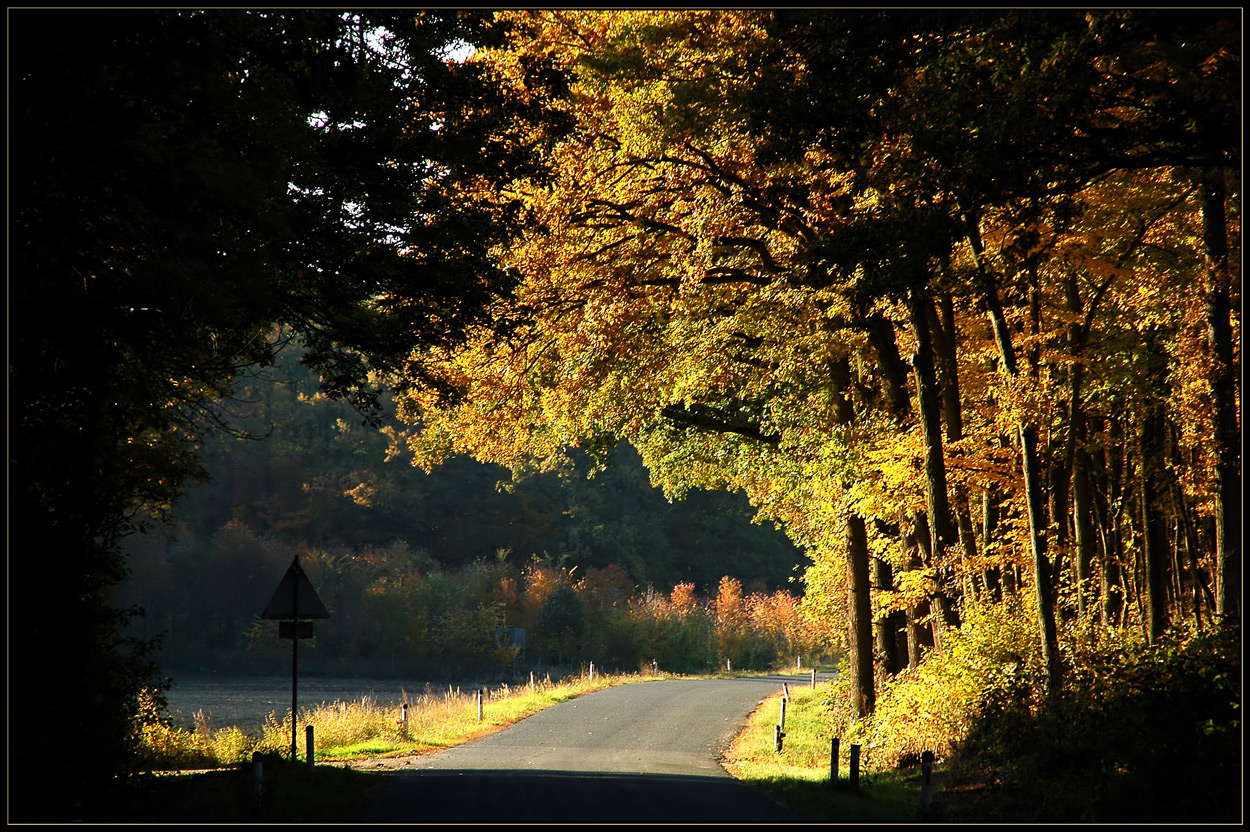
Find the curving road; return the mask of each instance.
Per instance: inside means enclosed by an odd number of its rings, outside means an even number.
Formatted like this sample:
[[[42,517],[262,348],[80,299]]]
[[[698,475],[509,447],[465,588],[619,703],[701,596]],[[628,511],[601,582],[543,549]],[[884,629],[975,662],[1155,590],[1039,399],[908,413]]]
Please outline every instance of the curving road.
[[[410,769],[394,773],[375,791],[367,822],[382,823],[802,823],[811,821],[730,777],[718,761],[751,712],[785,682],[793,686],[810,683],[810,676],[778,676],[766,678],[652,681],[615,686],[546,709],[496,733],[464,745],[418,759]]]

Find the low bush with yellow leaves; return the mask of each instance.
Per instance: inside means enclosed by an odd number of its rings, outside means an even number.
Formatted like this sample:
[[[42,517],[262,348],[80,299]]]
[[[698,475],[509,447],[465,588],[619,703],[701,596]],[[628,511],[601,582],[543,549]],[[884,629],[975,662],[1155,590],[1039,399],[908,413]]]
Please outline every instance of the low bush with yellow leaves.
[[[849,710],[850,697],[846,680],[832,687],[827,708],[834,730],[848,742],[860,744],[864,768],[889,769],[916,763],[927,750],[940,759],[950,754],[978,716],[985,701],[997,692],[1029,697],[1040,672],[1040,659],[1028,604],[1012,600],[999,604],[970,604],[963,612],[962,627],[945,632],[941,651],[929,651],[917,666],[907,668],[888,680],[879,680],[874,714],[861,720]],[[840,673],[839,680],[849,679],[849,673]]]

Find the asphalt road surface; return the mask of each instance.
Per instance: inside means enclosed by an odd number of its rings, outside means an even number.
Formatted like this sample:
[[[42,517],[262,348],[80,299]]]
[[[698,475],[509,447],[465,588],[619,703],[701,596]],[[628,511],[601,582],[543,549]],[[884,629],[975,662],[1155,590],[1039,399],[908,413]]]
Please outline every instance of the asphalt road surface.
[[[419,759],[411,768],[388,775],[388,781],[375,791],[367,823],[480,824],[484,823],[715,824],[801,823],[812,822],[728,775],[718,761],[753,710],[769,695],[780,692],[783,681],[793,687],[810,682],[810,676],[781,676],[759,679],[666,680],[619,685],[550,707],[488,737]]]

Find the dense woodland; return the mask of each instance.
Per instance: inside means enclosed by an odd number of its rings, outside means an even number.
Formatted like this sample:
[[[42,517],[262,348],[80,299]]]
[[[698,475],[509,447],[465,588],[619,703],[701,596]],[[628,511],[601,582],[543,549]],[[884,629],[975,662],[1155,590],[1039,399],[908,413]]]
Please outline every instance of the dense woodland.
[[[409,390],[400,401],[416,457],[430,465],[452,449],[505,464],[623,438],[636,445],[654,478],[675,494],[691,486],[740,488],[812,555],[806,590],[846,622],[860,712],[872,712],[877,662],[888,676],[937,646],[971,599],[1023,595],[1035,613],[1043,686],[1054,695],[1063,688],[1062,627],[1081,621],[1157,640],[1171,624],[1237,620],[1240,608],[1239,251],[1239,27],[1219,14],[952,13],[634,13],[518,13],[514,40],[479,57],[510,78],[527,57],[551,61],[573,80],[563,105],[575,126],[553,146],[554,177],[508,183],[535,217],[503,259],[523,276],[513,298],[495,314],[512,326],[483,330],[436,366],[459,397]]]
[[[581,453],[562,458],[559,466],[512,475],[507,469],[460,458],[427,473],[389,452],[385,433],[362,424],[351,406],[325,398],[294,344],[275,365],[239,387],[233,407],[238,434],[217,436],[202,452],[210,478],[181,497],[162,526],[125,541],[131,576],[119,586],[115,602],[144,609],[128,632],[160,642],[155,657],[167,672],[280,673],[290,664],[289,645],[276,639],[277,623],[257,619],[292,560],[297,557],[331,612],[300,661],[305,672],[456,678],[470,674],[512,674],[518,669],[593,661],[601,668],[635,670],[656,660],[671,670],[701,670],[730,661],[741,669],[809,655],[822,645],[811,625],[803,643],[797,637],[796,582],[807,559],[782,532],[752,521],[753,511],[740,494],[697,491],[671,503],[651,485],[636,453],[623,444],[592,478],[590,461]],[[755,606],[783,603],[783,615],[774,622],[758,615],[761,632],[790,632],[791,637],[749,650],[719,651],[708,619],[724,579]],[[579,600],[558,625],[571,634],[561,639],[543,631],[567,593],[546,604],[556,586],[576,591]],[[672,616],[673,644],[658,644],[653,637],[630,639],[627,628]],[[525,652],[496,649],[495,628],[523,627],[529,635]],[[385,431],[399,427],[388,417]]]
[[[13,784],[26,813],[61,804],[42,783],[82,782],[84,800],[133,762],[137,692],[162,677],[119,586],[138,562],[195,565],[236,557],[240,566],[305,552],[318,568],[380,582],[402,561],[422,576],[502,587],[554,568],[581,602],[591,575],[624,574],[632,592],[674,605],[697,582],[705,613],[721,598],[762,598],[799,562],[802,615],[837,635],[847,654],[844,712],[862,725],[897,707],[908,681],[961,668],[935,691],[970,708],[947,726],[1046,725],[1138,748],[1133,732],[1081,722],[1112,710],[1169,715],[1168,749],[1220,762],[1218,805],[1226,806],[1240,728],[1241,500],[1241,10],[1068,10],[327,12],[11,10],[11,341],[9,676],[57,678],[10,696],[10,740],[38,776]],[[784,567],[715,522],[696,547],[652,517],[683,511],[682,496],[740,524],[742,502],[710,502],[715,491],[738,495],[789,537]],[[503,522],[454,523],[431,484],[448,475],[471,490],[492,477],[510,483],[510,500],[475,489],[481,510],[547,516],[548,533]],[[276,392],[256,414],[251,374],[296,349],[319,383],[298,412]],[[209,437],[267,433],[248,453]],[[1092,757],[1098,778],[1136,765]],[[642,472],[675,503],[646,502]],[[759,592],[718,578],[740,574],[764,581]],[[1002,748],[967,743],[984,761]],[[346,419],[318,396],[353,407]]]

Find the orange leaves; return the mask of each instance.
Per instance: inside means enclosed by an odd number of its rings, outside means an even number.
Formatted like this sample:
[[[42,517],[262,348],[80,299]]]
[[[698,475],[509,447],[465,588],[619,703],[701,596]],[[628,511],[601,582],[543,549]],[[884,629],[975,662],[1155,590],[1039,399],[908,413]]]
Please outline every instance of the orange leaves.
[[[699,607],[700,603],[695,593],[695,584],[687,582],[683,582],[675,585],[672,589],[668,604],[668,610],[677,617],[682,618],[690,614]]]
[[[344,495],[351,498],[358,505],[364,507],[371,507],[373,498],[377,495],[377,488],[367,483],[363,482],[344,492]]]
[[[717,593],[712,605],[715,621],[718,629],[723,630],[736,628],[743,623],[745,608],[742,593],[742,585],[740,580],[725,575],[719,582]]]
[[[905,364],[918,345],[904,295],[921,285],[943,299],[940,324],[950,326],[937,380],[959,396],[943,404],[943,449],[949,497],[967,503],[998,493],[1004,517],[997,541],[959,550],[959,570],[1011,563],[1029,540],[1017,437],[1022,424],[1037,429],[1046,464],[1065,465],[1075,380],[1078,406],[1093,415],[1133,414],[1135,401],[1155,394],[1144,335],[1159,334],[1168,366],[1169,400],[1188,443],[1200,446],[1212,423],[1205,381],[1210,369],[1201,329],[1201,231],[1189,174],[1163,168],[1122,171],[1079,187],[1029,168],[1028,195],[976,176],[1016,176],[1017,163],[986,158],[987,172],[965,177],[956,169],[970,158],[934,139],[951,112],[939,75],[952,67],[1010,83],[1000,66],[978,66],[976,54],[957,54],[960,43],[984,46],[982,32],[951,34],[949,53],[936,41],[918,50],[913,102],[895,101],[904,120],[878,131],[864,125],[863,147],[839,146],[838,126],[796,115],[794,130],[761,130],[746,96],[760,77],[782,80],[825,58],[811,45],[769,39],[766,11],[501,11],[520,26],[509,48],[480,56],[508,77],[534,58],[574,71],[567,109],[577,123],[553,145],[550,181],[513,183],[535,223],[501,258],[521,279],[511,306],[493,311],[514,326],[507,337],[486,333],[440,367],[446,380],[465,394],[452,402],[414,396],[404,408],[428,460],[454,451],[516,467],[593,436],[629,438],[670,498],[694,487],[742,489],[764,517],[775,518],[821,562],[812,574],[824,615],[845,615],[830,599],[847,588],[837,563],[847,513],[891,524],[926,508],[923,438],[915,427],[916,380]],[[907,575],[887,606],[920,597],[932,578],[907,572],[912,552],[905,538],[873,535],[873,553]],[[899,95],[894,88],[820,91],[796,75],[788,93],[841,103],[856,113],[859,94]],[[973,147],[983,147],[994,123],[953,118]],[[990,285],[995,298],[993,331],[985,313]],[[868,318],[887,321],[886,332],[864,326]],[[1199,465],[1185,487],[1199,490]],[[979,92],[959,89],[975,105]]]

